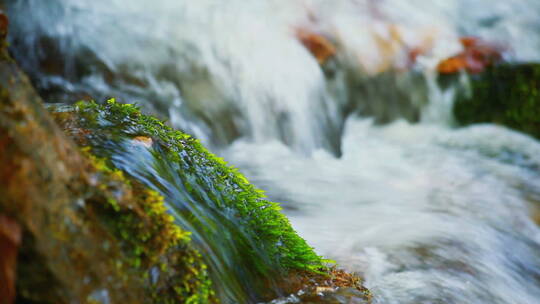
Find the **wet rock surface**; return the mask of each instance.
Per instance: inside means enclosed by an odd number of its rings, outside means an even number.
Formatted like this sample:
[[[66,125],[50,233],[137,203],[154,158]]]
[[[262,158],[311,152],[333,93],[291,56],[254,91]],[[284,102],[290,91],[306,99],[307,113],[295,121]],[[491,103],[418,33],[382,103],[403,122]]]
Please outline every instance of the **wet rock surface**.
[[[67,139],[49,116],[39,97],[3,47],[0,62],[0,178],[0,214],[11,219],[11,226],[19,226],[23,232],[17,268],[17,302],[60,303],[114,303],[118,302],[141,303],[169,303],[191,301],[208,301],[211,297],[204,265],[198,261],[198,253],[189,247],[189,240],[179,233],[169,222],[155,222],[167,216],[162,210],[151,215],[142,211],[151,204],[160,205],[151,200],[146,190],[122,178],[119,173],[100,167],[98,162],[84,156],[72,141]],[[121,232],[107,221],[114,215],[121,222],[122,215],[129,219]],[[140,249],[144,255],[133,251],[143,231],[146,235],[148,248]],[[162,266],[159,280],[149,285],[149,274],[156,266]],[[133,234],[135,241],[122,239],[122,233]]]

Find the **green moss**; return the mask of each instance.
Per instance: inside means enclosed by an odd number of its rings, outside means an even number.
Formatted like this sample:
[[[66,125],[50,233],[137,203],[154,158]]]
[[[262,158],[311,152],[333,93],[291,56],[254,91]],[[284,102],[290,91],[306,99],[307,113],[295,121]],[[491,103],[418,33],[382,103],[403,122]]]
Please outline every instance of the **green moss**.
[[[481,123],[483,122],[500,124],[536,137],[540,139],[540,64],[501,64],[493,67],[478,75],[471,76],[470,91],[459,94],[455,105],[454,112],[457,120],[463,124]]]
[[[182,132],[171,129],[158,119],[141,114],[137,106],[127,104],[121,104],[110,99],[104,106],[93,102],[80,102],[75,105],[79,116],[83,118],[84,127],[105,130],[113,136],[126,137],[144,136],[151,138],[165,149],[169,160],[176,162],[181,170],[191,174],[196,181],[185,180],[186,189],[195,197],[210,197],[218,207],[230,208],[249,225],[249,229],[265,251],[285,270],[296,269],[300,270],[319,271],[325,268],[324,262],[292,228],[287,218],[280,212],[281,208],[278,204],[266,200],[263,192],[251,185],[243,175],[235,168],[228,166],[225,161],[206,150],[197,140]]]
[[[126,270],[128,276],[137,276],[146,281],[147,293],[153,303],[206,303],[214,301],[211,283],[208,277],[206,266],[202,261],[201,255],[192,247],[190,233],[183,230],[174,223],[174,218],[168,213],[162,196],[155,191],[148,189],[138,182],[125,177],[122,171],[110,167],[104,159],[98,158],[90,153],[90,149],[87,147],[82,149],[83,154],[90,160],[99,181],[100,196],[94,196],[86,200],[96,215],[119,241],[121,249],[126,258],[122,260],[117,260],[117,268]]]
[[[139,277],[147,281],[148,290],[155,302],[164,303],[172,302],[203,303],[219,298],[225,301],[253,302],[274,298],[276,294],[285,290],[280,283],[293,273],[298,273],[328,276],[327,261],[317,255],[293,229],[278,204],[266,200],[263,192],[251,185],[243,175],[207,150],[197,140],[182,132],[171,129],[161,121],[142,114],[136,106],[117,103],[111,100],[102,105],[81,102],[72,107],[51,108],[57,122],[83,149],[101,174],[107,176],[110,182],[96,184],[101,192],[109,194],[89,200],[104,225],[110,229],[128,258],[119,262],[118,269],[127,269],[130,277]],[[161,281],[152,285],[153,275],[157,270]],[[193,233],[192,241],[186,230]],[[201,250],[204,256],[199,255],[196,249]],[[125,193],[132,193],[130,197],[125,198]],[[168,226],[163,227],[155,223],[162,223]]]

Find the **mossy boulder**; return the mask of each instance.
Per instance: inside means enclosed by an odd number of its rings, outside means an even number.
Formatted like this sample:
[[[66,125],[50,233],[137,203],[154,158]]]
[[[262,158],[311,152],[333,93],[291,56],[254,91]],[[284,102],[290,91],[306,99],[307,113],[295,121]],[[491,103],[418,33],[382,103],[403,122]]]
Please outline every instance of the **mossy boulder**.
[[[182,228],[193,232],[195,242],[205,253],[204,259],[209,265],[210,276],[220,298],[232,301],[252,301],[274,297],[285,288],[275,288],[280,281],[287,280],[292,271],[315,275],[327,271],[324,262],[292,228],[287,219],[281,212],[278,204],[266,200],[263,192],[251,185],[243,175],[207,150],[194,138],[180,131],[171,129],[162,122],[150,116],[143,115],[136,106],[110,100],[102,105],[92,102],[80,102],[73,106],[51,107],[57,123],[81,146],[108,161],[108,166],[121,168],[165,197],[167,207]]]
[[[523,132],[540,139],[540,64],[529,63],[515,64],[506,63],[491,67],[480,74],[470,76],[470,87],[461,91],[458,95],[454,108],[455,117],[458,122],[466,125],[474,123],[495,123]]]
[[[92,102],[80,102],[72,106],[50,106],[54,118],[61,127],[82,149],[91,151],[106,162],[103,166],[119,168],[165,198],[165,204],[181,228],[194,232],[194,246],[203,253],[203,262],[208,263],[208,271],[218,298],[226,302],[253,302],[272,299],[281,294],[295,293],[302,289],[302,298],[312,299],[320,298],[322,304],[328,296],[320,297],[318,287],[326,290],[351,289],[350,293],[341,296],[369,302],[370,292],[362,286],[359,278],[342,271],[327,267],[325,262],[292,228],[287,219],[281,212],[278,204],[266,200],[262,191],[251,185],[243,175],[207,150],[194,138],[180,131],[174,130],[161,121],[141,113],[136,106],[110,100],[103,104]],[[109,203],[115,209],[115,201]],[[225,276],[220,270],[226,271]]]
[[[145,115],[135,105],[118,103],[113,99],[102,105],[92,102],[79,102],[73,109],[75,114],[80,118],[78,127],[97,132],[88,137],[89,144],[96,146],[104,143],[103,139],[119,141],[129,138],[137,140],[148,137],[157,150],[161,149],[167,160],[178,165],[176,173],[185,178],[184,184],[188,192],[196,198],[200,198],[206,194],[216,203],[215,208],[227,208],[237,213],[237,217],[244,219],[254,237],[258,240],[268,254],[281,266],[285,269],[307,270],[316,271],[324,268],[323,261],[292,228],[287,218],[280,212],[281,208],[278,204],[267,200],[263,191],[254,187],[236,168],[227,165],[223,159],[216,156],[203,147],[198,140],[180,131],[171,129],[163,122],[153,117]],[[109,151],[105,154],[113,155],[115,151]]]

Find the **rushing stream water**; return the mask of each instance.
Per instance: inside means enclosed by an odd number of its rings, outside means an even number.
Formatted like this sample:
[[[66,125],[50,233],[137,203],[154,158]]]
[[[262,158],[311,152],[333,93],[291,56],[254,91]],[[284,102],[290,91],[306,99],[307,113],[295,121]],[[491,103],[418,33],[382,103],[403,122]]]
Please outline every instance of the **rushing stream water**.
[[[504,46],[507,61],[540,61],[540,2],[533,0],[409,0],[327,0],[217,1],[141,0],[7,0],[12,23],[12,51],[50,102],[72,102],[74,97],[88,94],[100,100],[108,96],[139,103],[148,111],[168,118],[170,123],[200,138],[207,146],[238,167],[273,200],[281,202],[294,227],[321,254],[336,260],[346,270],[359,272],[375,296],[375,303],[461,303],[540,304],[540,229],[531,218],[540,205],[540,143],[524,135],[493,125],[453,128],[451,112],[453,89],[439,89],[433,67],[442,59],[460,50],[458,36],[475,35]],[[323,69],[295,36],[296,28],[307,28],[331,36],[339,52]],[[417,47],[424,51],[412,64],[407,54]]]

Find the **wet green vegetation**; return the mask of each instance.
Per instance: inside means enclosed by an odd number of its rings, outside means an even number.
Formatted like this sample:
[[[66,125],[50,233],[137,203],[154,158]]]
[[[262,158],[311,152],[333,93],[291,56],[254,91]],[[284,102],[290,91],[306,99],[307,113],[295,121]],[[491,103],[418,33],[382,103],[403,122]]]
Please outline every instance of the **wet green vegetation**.
[[[470,76],[470,87],[460,93],[456,101],[454,111],[457,121],[463,124],[482,123],[497,123],[540,139],[540,64],[529,64],[502,64],[494,66],[479,74]]]
[[[149,298],[155,303],[190,303],[213,302],[213,293],[207,271],[207,267],[202,261],[201,254],[192,247],[190,233],[184,230],[174,223],[174,218],[168,213],[161,195],[147,188],[135,180],[126,178],[122,171],[110,168],[104,159],[99,159],[92,155],[90,149],[87,147],[82,149],[83,154],[89,159],[97,174],[105,177],[108,182],[98,184],[98,188],[103,192],[103,196],[94,196],[86,200],[99,220],[115,237],[125,255],[125,260],[116,260],[116,266],[120,268],[125,266],[130,269],[131,277],[135,274],[144,280]]]
[[[192,239],[194,246],[204,253],[202,259],[209,269],[209,274],[218,298],[228,301],[246,301],[272,297],[284,289],[281,282],[289,277],[291,272],[302,272],[304,276],[325,274],[328,270],[325,260],[318,256],[293,229],[277,203],[266,200],[263,192],[251,185],[243,175],[203,147],[198,140],[180,131],[174,130],[158,119],[142,114],[136,106],[110,100],[102,105],[92,102],[81,102],[69,107],[52,107],[53,115],[62,128],[86,151],[93,151],[88,156],[108,172],[122,179],[126,172],[129,179],[152,190],[144,190],[142,196],[151,199],[149,205],[156,206],[158,201],[162,201],[169,215],[165,218],[168,225],[179,225],[179,229],[167,228],[174,244]],[[140,257],[145,255],[146,232],[133,240],[133,219],[121,212],[115,198],[106,198],[107,204],[105,208],[114,231],[135,254],[132,258],[133,267],[143,263]],[[144,211],[151,217],[153,208]],[[203,280],[201,286],[209,285]],[[184,231],[192,233],[191,238]],[[204,291],[204,298],[210,292]],[[251,281],[248,287],[245,281]]]
[[[82,117],[82,126],[101,130],[116,139],[143,136],[149,137],[166,152],[162,154],[179,165],[177,172],[181,175],[192,175],[198,185],[203,185],[209,189],[200,189],[189,183],[185,183],[186,189],[197,198],[205,196],[199,190],[206,190],[211,199],[216,202],[216,207],[230,208],[236,212],[239,217],[246,221],[254,237],[258,239],[264,247],[265,251],[285,269],[292,269],[318,271],[325,267],[323,261],[291,227],[289,221],[281,212],[278,204],[266,200],[263,192],[251,185],[243,175],[235,168],[229,166],[220,158],[209,152],[194,138],[180,131],[173,130],[157,119],[150,116],[143,115],[135,105],[117,103],[115,100],[109,100],[103,107],[94,102],[80,102],[75,105],[76,113]]]

